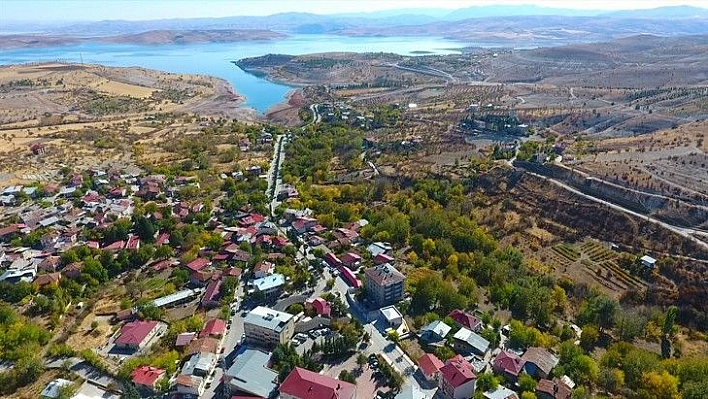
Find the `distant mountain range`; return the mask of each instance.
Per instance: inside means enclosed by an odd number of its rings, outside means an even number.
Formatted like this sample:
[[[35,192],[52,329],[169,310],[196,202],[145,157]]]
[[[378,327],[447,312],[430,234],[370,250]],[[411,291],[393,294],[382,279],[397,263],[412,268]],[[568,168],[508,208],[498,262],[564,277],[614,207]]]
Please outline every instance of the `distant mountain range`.
[[[162,42],[183,43],[207,41],[233,41],[246,40],[249,30],[262,39],[277,38],[284,34],[327,34],[357,36],[439,36],[472,44],[489,42],[507,43],[511,46],[536,46],[605,40],[637,34],[651,34],[662,36],[708,34],[708,9],[684,6],[609,12],[598,10],[579,10],[530,6],[477,6],[450,11],[441,9],[407,9],[347,14],[323,15],[311,13],[284,13],[267,16],[242,16],[215,18],[171,19],[144,21],[125,21],[115,20],[58,24],[25,22],[17,23],[6,21],[0,27],[0,33],[37,37],[36,41],[28,40],[29,45],[40,45],[48,37],[83,41],[90,40],[130,42],[133,37],[138,44],[151,44],[154,38]],[[180,36],[192,31],[198,31],[185,39],[166,32],[179,32]],[[233,32],[238,34],[208,34],[209,31]]]

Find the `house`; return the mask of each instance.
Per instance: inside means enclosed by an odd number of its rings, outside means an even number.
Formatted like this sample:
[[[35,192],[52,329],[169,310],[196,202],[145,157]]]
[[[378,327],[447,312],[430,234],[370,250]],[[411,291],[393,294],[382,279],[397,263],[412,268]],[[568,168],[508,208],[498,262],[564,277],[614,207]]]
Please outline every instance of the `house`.
[[[194,260],[185,265],[186,268],[193,272],[197,272],[200,271],[210,265],[210,261],[208,259],[202,258],[198,258]]]
[[[153,300],[153,305],[159,308],[166,307],[176,306],[190,301],[200,293],[200,291],[191,289],[185,289],[166,296],[161,297]]]
[[[437,343],[445,340],[445,338],[451,330],[451,327],[445,323],[439,320],[436,320],[423,327],[421,330],[420,338],[427,343]]]
[[[352,252],[349,252],[342,255],[341,260],[342,264],[352,270],[357,270],[361,265],[362,257],[357,254]]]
[[[181,371],[180,375],[189,375],[203,377],[207,377],[213,371],[216,366],[217,358],[217,354],[210,352],[200,352],[192,355],[184,365]]]
[[[188,345],[196,338],[197,334],[198,333],[192,332],[186,332],[178,335],[175,342],[175,347],[183,347]]]
[[[514,383],[517,381],[519,375],[522,371],[524,367],[525,361],[515,353],[505,350],[499,353],[492,363],[492,368],[495,373],[504,377],[508,381]]]
[[[488,391],[483,393],[483,397],[487,399],[519,399],[519,396],[512,390],[502,385],[499,385],[495,388],[491,389]]]
[[[146,346],[159,331],[160,329],[160,324],[155,321],[135,321],[127,323],[121,328],[119,336],[115,341],[115,347],[120,348],[134,350],[139,350]]]
[[[132,235],[128,238],[128,239],[126,243],[125,249],[131,250],[135,250],[139,249],[140,245],[140,240],[138,236]]]
[[[220,307],[219,295],[220,297],[220,289],[222,282],[220,279],[210,281],[207,285],[204,296],[202,298],[201,303],[202,307],[209,309],[210,308]]]
[[[387,263],[392,263],[396,260],[395,259],[394,257],[385,253],[378,253],[377,255],[373,257],[373,261],[375,265],[379,265]]]
[[[399,310],[394,306],[390,306],[379,309],[382,315],[390,327],[397,327],[401,325],[403,321],[403,317]]]
[[[387,253],[391,251],[392,250],[392,246],[390,244],[381,242],[374,242],[367,247],[367,251],[374,257],[382,253]]]
[[[83,268],[83,263],[78,262],[80,263],[72,263],[68,265],[61,270],[61,273],[68,278],[73,279],[77,279],[80,275]]]
[[[455,309],[449,315],[457,324],[470,330],[476,332],[480,331],[482,327],[482,321],[478,318],[463,310]]]
[[[261,398],[273,397],[277,388],[278,374],[274,371],[268,368],[270,358],[270,354],[261,350],[242,346],[238,351],[232,365],[224,374],[224,385],[225,389],[229,395],[233,395],[237,393],[244,393],[247,397],[254,396]]]
[[[285,277],[281,274],[273,274],[273,275],[254,280],[249,283],[253,286],[254,292],[262,294],[264,298],[271,298],[277,296],[285,284]]]
[[[52,381],[44,388],[40,394],[40,399],[55,399],[59,397],[61,393],[62,388],[71,386],[72,383],[73,382],[65,379],[59,378]]]
[[[131,374],[131,378],[133,383],[137,388],[141,388],[150,391],[154,391],[157,381],[158,381],[165,376],[166,372],[165,370],[149,366],[142,366],[135,369]]]
[[[244,319],[244,330],[245,338],[247,342],[266,347],[273,347],[280,343],[285,344],[292,338],[294,331],[294,318],[291,314],[274,310],[263,306],[258,306],[249,312]]]
[[[456,356],[446,361],[444,366],[440,369],[439,388],[442,397],[450,399],[466,399],[474,396],[476,384],[476,377],[472,365],[460,355]]]
[[[204,378],[198,376],[188,375],[180,375],[176,377],[174,386],[176,389],[177,393],[185,395],[193,395],[199,397],[204,393],[206,382]]]
[[[313,299],[307,299],[305,303],[305,308],[309,310],[310,309],[314,310],[317,315],[322,316],[329,317],[331,313],[331,305],[327,301],[322,298],[318,297]]]
[[[126,242],[122,240],[121,240],[114,242],[104,247],[103,249],[107,251],[119,251],[125,248]]]
[[[211,282],[214,277],[214,273],[207,271],[202,271],[192,272],[189,278],[189,282],[194,285],[200,287],[205,287]]]
[[[211,319],[205,323],[204,329],[200,332],[200,337],[217,337],[219,338],[225,335],[227,329],[225,320],[220,319]]]
[[[404,282],[405,278],[403,274],[390,264],[383,264],[365,270],[366,280],[365,284],[366,298],[378,306],[384,306],[397,303],[403,299],[404,291]]]
[[[525,362],[524,366],[524,370],[530,375],[537,378],[547,378],[550,374],[553,368],[558,364],[559,360],[556,356],[552,354],[546,349],[538,347],[529,347],[521,358]]]
[[[458,351],[477,354],[478,355],[484,356],[489,349],[490,343],[484,338],[470,330],[464,327],[457,331],[453,337],[454,339],[454,346]]]
[[[426,353],[419,358],[417,362],[420,370],[428,382],[437,382],[439,377],[441,367],[444,367],[444,363],[438,358],[434,354]]]
[[[655,267],[656,263],[656,259],[648,255],[645,255],[640,258],[640,261],[641,265],[647,268],[653,269]]]
[[[253,266],[253,275],[255,279],[263,278],[273,274],[276,266],[272,263],[266,261],[262,261]]]
[[[568,399],[571,397],[572,391],[566,384],[559,379],[556,378],[552,380],[541,379],[536,386],[536,396],[540,399]]]
[[[220,343],[218,339],[211,337],[201,337],[190,342],[189,343],[185,351],[185,355],[192,355],[200,353],[217,353],[219,349]]]
[[[52,285],[57,286],[61,280],[61,273],[49,273],[51,274],[40,275],[36,277],[33,283],[39,290],[47,286],[51,286]]]
[[[279,388],[280,398],[285,399],[356,399],[356,385],[301,368],[295,367],[281,384]]]

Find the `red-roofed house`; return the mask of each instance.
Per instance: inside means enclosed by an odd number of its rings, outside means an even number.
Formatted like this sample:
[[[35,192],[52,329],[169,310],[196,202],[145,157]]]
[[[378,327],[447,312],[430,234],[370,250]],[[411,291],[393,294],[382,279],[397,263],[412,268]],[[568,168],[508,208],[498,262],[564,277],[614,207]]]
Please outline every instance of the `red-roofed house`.
[[[126,242],[122,240],[121,240],[114,242],[104,247],[103,249],[107,251],[117,251],[121,250],[125,248]]]
[[[418,365],[421,371],[425,377],[429,382],[437,381],[440,373],[440,369],[444,367],[444,363],[437,357],[434,354],[426,353],[418,359]]]
[[[149,366],[141,366],[136,369],[131,373],[132,381],[135,386],[139,388],[144,388],[153,391],[158,380],[165,376],[166,371],[161,369]]]
[[[68,278],[73,279],[75,279],[79,277],[83,268],[83,263],[73,263],[68,265],[62,269],[61,273]]]
[[[49,274],[41,275],[37,276],[33,283],[35,285],[40,289],[46,286],[54,285],[58,285],[62,277],[60,273],[51,273]]]
[[[272,240],[272,244],[274,248],[278,249],[282,249],[286,247],[286,246],[290,244],[287,238],[282,236],[274,236]]]
[[[525,362],[517,355],[512,352],[506,351],[501,351],[493,361],[493,368],[494,372],[503,376],[510,382],[516,382],[520,372],[523,370]]]
[[[205,287],[214,277],[214,273],[206,271],[200,271],[196,272],[192,272],[189,279],[190,283],[196,285],[200,287]]]
[[[186,265],[187,266],[185,267],[194,272],[196,272],[200,271],[205,268],[210,264],[209,260],[205,258],[197,258],[191,262]]]
[[[327,301],[320,297],[312,299],[308,299],[305,304],[306,308],[310,308],[314,310],[317,314],[317,315],[329,317],[331,313],[331,305]]]
[[[354,270],[358,269],[361,265],[362,258],[358,254],[351,252],[349,252],[344,254],[341,258],[341,262],[346,266],[352,270]]]
[[[169,243],[170,234],[168,233],[161,233],[157,238],[155,244],[155,246],[159,246],[164,245]]]
[[[340,259],[333,253],[332,252],[328,252],[328,253],[324,255],[324,260],[332,267],[339,267],[342,263]]]
[[[240,278],[242,274],[242,270],[240,268],[236,267],[232,267],[230,268],[225,270],[223,274],[224,277],[231,277]]]
[[[214,308],[219,306],[220,304],[218,299],[220,294],[221,279],[217,280],[213,280],[208,283],[205,293],[202,299],[201,304],[204,308]]]
[[[455,322],[468,329],[474,332],[478,332],[481,330],[482,324],[480,319],[464,311],[458,309],[454,309],[449,315]]]
[[[476,381],[476,376],[472,365],[460,355],[458,355],[446,361],[444,366],[440,370],[439,387],[443,397],[453,399],[466,399],[474,396]]]
[[[115,341],[116,347],[137,350],[143,348],[158,332],[160,327],[159,323],[155,321],[136,321],[127,323],[121,328],[119,337]]]
[[[275,267],[273,263],[264,261],[262,261],[253,266],[253,275],[255,279],[266,277],[274,273]]]
[[[378,253],[373,259],[374,264],[378,265],[381,264],[389,263],[393,264],[395,260],[395,258],[385,253]]]
[[[186,332],[178,335],[175,342],[175,347],[183,347],[188,345],[195,339],[197,334],[194,332]]]
[[[220,319],[211,319],[205,323],[204,329],[200,332],[200,337],[221,337],[225,335],[226,331],[226,324],[224,320]]]
[[[280,397],[283,399],[356,399],[356,385],[342,381],[304,369],[295,367],[279,387]]]
[[[131,235],[128,239],[125,248],[129,250],[135,250],[139,249],[140,245],[140,240],[138,236]]]

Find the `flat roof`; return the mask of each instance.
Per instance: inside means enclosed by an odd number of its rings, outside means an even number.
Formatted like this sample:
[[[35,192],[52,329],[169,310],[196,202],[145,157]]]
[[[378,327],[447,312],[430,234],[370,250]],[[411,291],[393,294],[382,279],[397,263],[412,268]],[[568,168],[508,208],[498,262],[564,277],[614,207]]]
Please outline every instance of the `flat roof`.
[[[402,318],[402,315],[395,306],[390,306],[379,309],[381,312],[387,320],[392,320],[398,318]]]
[[[261,327],[278,332],[282,331],[283,328],[286,323],[294,317],[291,314],[274,310],[263,306],[258,306],[249,312],[244,319],[244,323],[247,323],[260,326]]]

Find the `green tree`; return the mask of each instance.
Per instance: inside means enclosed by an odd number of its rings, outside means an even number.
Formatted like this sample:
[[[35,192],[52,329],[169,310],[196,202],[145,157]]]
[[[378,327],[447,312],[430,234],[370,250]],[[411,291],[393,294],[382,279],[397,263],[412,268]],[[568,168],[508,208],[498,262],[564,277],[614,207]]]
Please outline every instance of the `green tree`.
[[[536,382],[530,375],[523,373],[519,375],[518,382],[520,388],[522,392],[535,392],[536,384]]]
[[[496,389],[500,382],[495,378],[493,374],[487,373],[483,373],[478,375],[476,385],[477,389],[482,392],[486,392],[493,389]]]
[[[356,383],[356,377],[350,372],[346,370],[342,370],[339,375],[338,378],[339,380],[347,382],[354,384]]]
[[[665,316],[664,321],[662,328],[662,333],[666,336],[673,334],[674,332],[675,321],[678,314],[678,308],[675,306],[670,306],[667,311]]]

